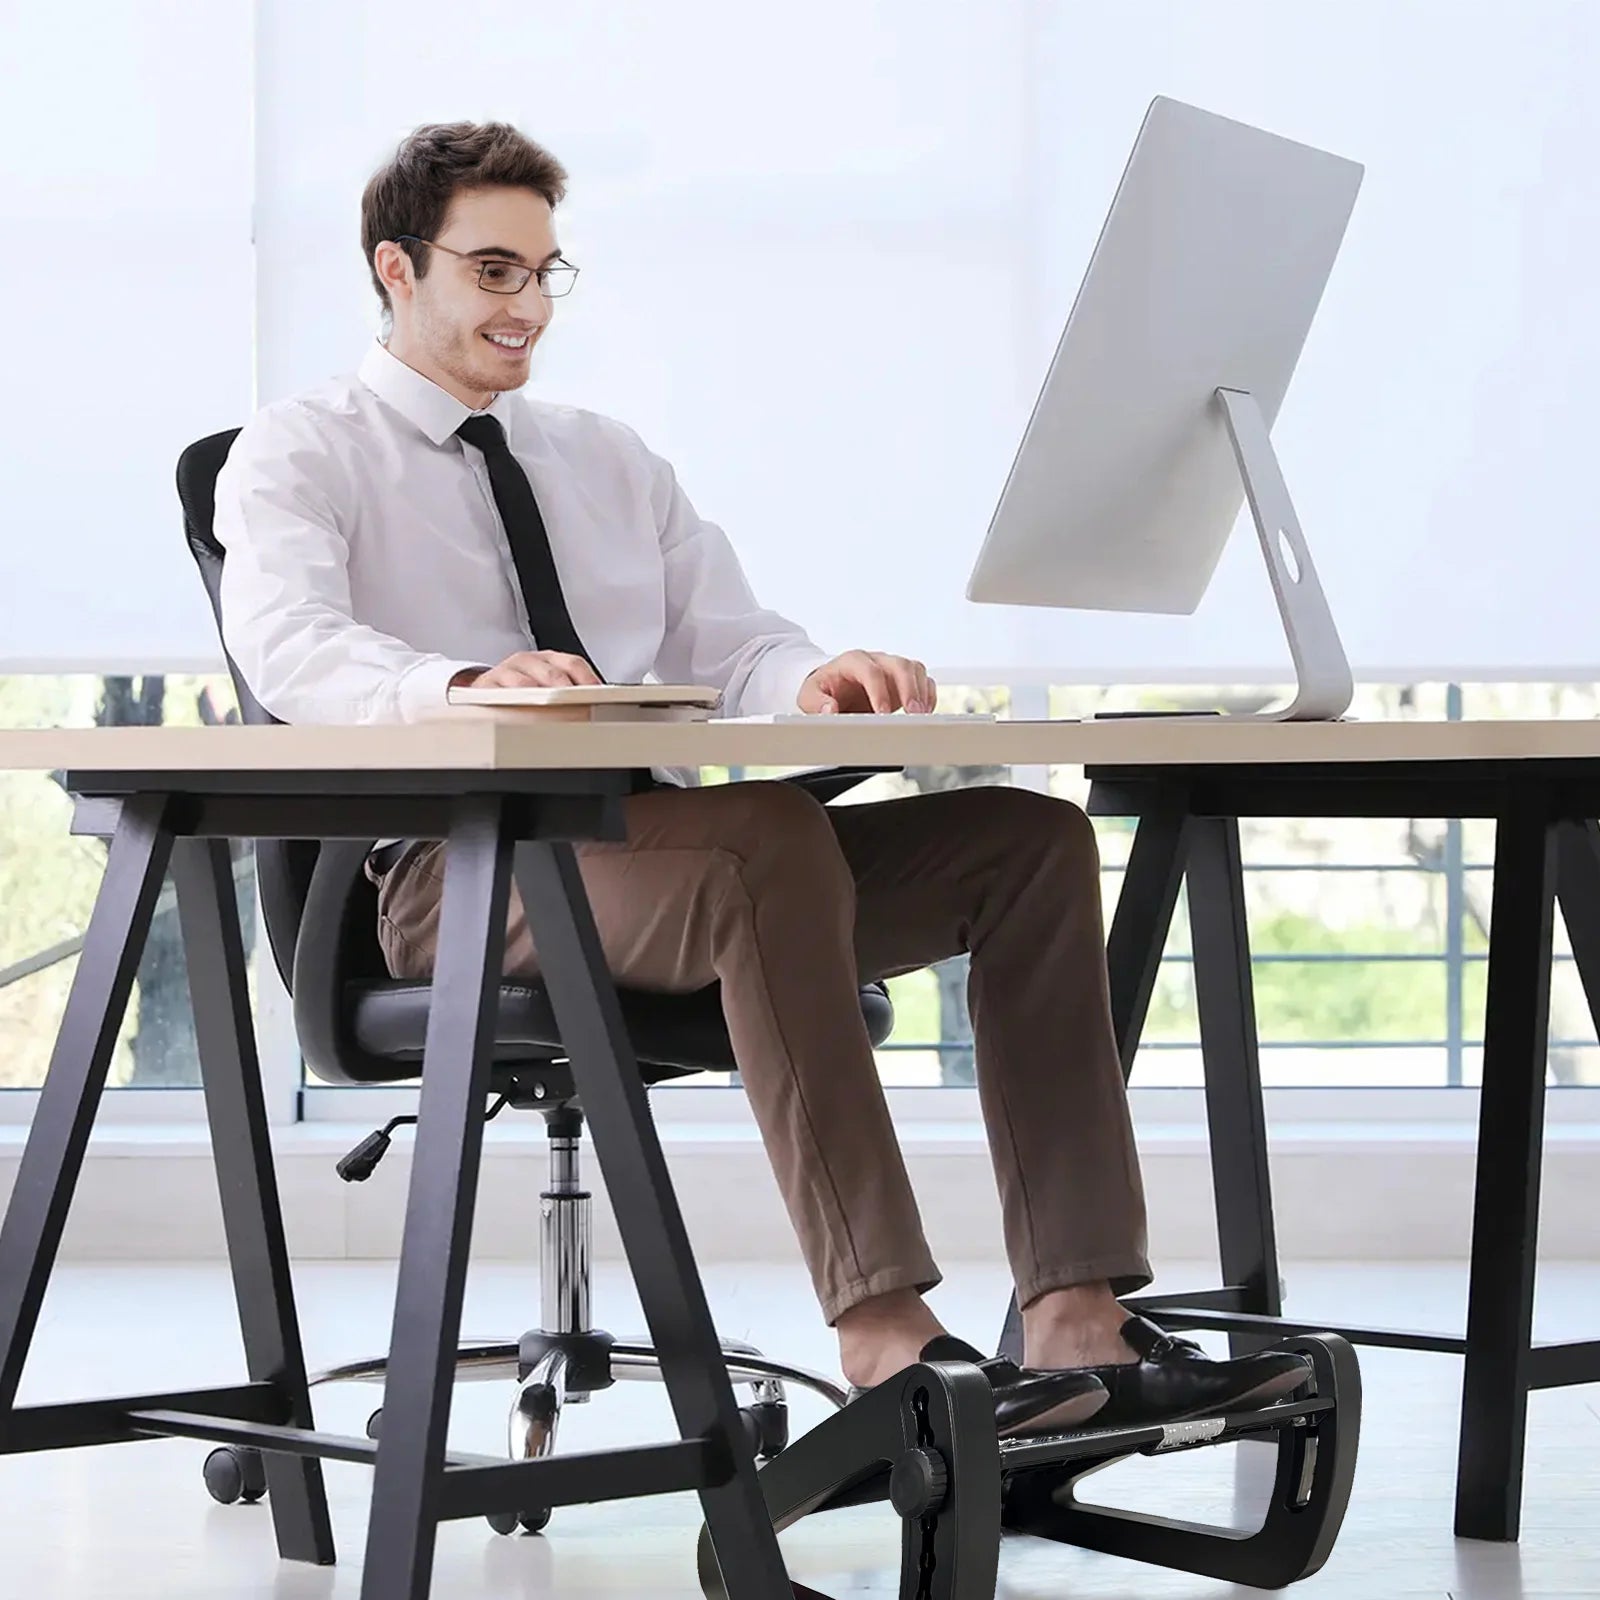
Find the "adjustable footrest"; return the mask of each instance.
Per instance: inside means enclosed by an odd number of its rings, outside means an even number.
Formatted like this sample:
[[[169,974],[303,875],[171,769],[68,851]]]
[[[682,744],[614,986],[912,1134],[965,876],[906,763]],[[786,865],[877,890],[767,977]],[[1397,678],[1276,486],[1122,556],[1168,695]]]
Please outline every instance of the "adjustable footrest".
[[[958,1362],[917,1363],[797,1439],[758,1474],[775,1528],[780,1531],[813,1512],[888,1499],[903,1519],[901,1594],[909,1600],[993,1600],[1001,1530],[1024,1533],[1232,1582],[1278,1589],[1321,1568],[1340,1529],[1353,1479],[1360,1420],[1360,1373],[1352,1347],[1335,1335],[1291,1337],[1283,1345],[1306,1354],[1314,1364],[1310,1395],[1262,1409],[1174,1424],[997,1439],[990,1385],[975,1366]],[[1185,1523],[1149,1514],[1086,1506],[1076,1500],[1076,1485],[1088,1474],[1136,1454],[1156,1456],[1246,1438],[1276,1440],[1277,1466],[1266,1517],[1255,1532]],[[702,1529],[698,1570],[705,1595],[720,1600],[725,1594],[708,1538]]]

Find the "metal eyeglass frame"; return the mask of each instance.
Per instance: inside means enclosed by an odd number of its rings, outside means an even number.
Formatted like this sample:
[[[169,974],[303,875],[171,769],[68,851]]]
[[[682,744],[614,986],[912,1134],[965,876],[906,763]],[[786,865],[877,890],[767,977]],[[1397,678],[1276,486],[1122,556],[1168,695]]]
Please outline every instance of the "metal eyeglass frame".
[[[502,295],[511,295],[522,292],[530,277],[540,276],[540,292],[548,299],[564,297],[570,293],[579,271],[579,267],[558,258],[558,263],[540,267],[530,267],[497,258],[484,259],[451,249],[437,242],[412,235],[396,235],[395,242],[409,241],[423,244],[463,260],[477,261],[480,267],[478,286],[486,292]],[[491,266],[498,266],[522,275],[514,287],[496,288],[483,282],[483,271]],[[550,273],[566,273],[566,287],[552,293],[544,280]]]

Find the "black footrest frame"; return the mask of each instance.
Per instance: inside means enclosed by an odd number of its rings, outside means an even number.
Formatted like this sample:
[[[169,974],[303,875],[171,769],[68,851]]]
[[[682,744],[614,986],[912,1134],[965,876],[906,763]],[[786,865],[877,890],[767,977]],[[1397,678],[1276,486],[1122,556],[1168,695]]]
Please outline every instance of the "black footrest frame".
[[[1345,1514],[1354,1474],[1360,1425],[1361,1391],[1358,1362],[1350,1345],[1336,1335],[1316,1334],[1281,1341],[1311,1358],[1311,1394],[1255,1411],[1162,1426],[1115,1428],[998,1440],[991,1389],[977,1367],[959,1362],[917,1363],[802,1436],[758,1474],[775,1529],[781,1531],[809,1513],[892,1498],[903,1519],[901,1594],[904,1600],[993,1600],[1001,1531],[1023,1533],[1231,1582],[1278,1589],[1320,1570],[1332,1548]],[[1276,1476],[1262,1524],[1253,1531],[1186,1523],[1152,1514],[1088,1506],[1076,1499],[1077,1484],[1089,1474],[1136,1454],[1159,1455],[1247,1438],[1276,1441]],[[701,1586],[710,1600],[725,1596],[707,1535],[702,1530],[699,1558]]]

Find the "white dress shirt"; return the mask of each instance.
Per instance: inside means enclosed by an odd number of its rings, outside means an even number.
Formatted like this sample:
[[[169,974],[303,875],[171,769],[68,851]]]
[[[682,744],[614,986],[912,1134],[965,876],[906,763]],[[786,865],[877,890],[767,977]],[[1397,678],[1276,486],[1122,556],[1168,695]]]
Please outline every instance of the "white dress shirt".
[[[226,552],[221,585],[222,634],[232,659],[262,706],[287,723],[372,723],[420,720],[444,708],[449,679],[467,667],[487,667],[518,651],[537,648],[482,454],[453,435],[471,409],[375,342],[356,372],[263,408],[242,428],[217,479],[214,528]],[[651,453],[630,427],[596,413],[507,391],[490,404],[537,496],[570,614],[600,676],[613,683],[658,681],[712,685],[723,691],[723,715],[791,711],[804,678],[827,658],[797,625],[758,605],[724,531],[697,515],[667,462]]]

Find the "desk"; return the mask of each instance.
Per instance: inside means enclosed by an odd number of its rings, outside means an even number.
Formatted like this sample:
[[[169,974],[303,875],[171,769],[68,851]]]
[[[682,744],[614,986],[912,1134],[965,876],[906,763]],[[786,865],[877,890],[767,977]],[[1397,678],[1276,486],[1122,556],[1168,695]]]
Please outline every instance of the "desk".
[[[1489,816],[1498,827],[1470,1309],[1464,1339],[1352,1328],[1352,1338],[1466,1355],[1456,1531],[1483,1538],[1516,1537],[1528,1389],[1600,1379],[1600,1343],[1533,1347],[1531,1318],[1553,906],[1558,889],[1591,1005],[1600,997],[1600,851],[1590,819],[1600,813],[1600,723],[1282,725],[1203,722],[1012,723],[536,724],[503,715],[384,728],[134,728],[0,732],[0,767],[66,770],[81,832],[112,834],[109,861],[0,1242],[0,1451],[19,1451],[166,1435],[265,1445],[279,1551],[302,1560],[333,1560],[319,1459],[362,1460],[376,1469],[363,1596],[415,1600],[426,1595],[437,1521],[485,1511],[699,1487],[730,1596],[771,1596],[787,1582],[750,1462],[726,1444],[739,1430],[701,1288],[567,840],[617,835],[624,770],[646,765],[1071,764],[1089,769],[1093,810],[1141,818],[1108,948],[1123,1061],[1131,1066],[1179,882],[1188,874],[1225,1286],[1160,1308],[1172,1326],[1225,1328],[1241,1339],[1301,1327],[1281,1315],[1238,844],[1239,816]],[[424,1073],[380,1444],[314,1433],[264,1118],[225,839],[252,837],[448,837],[442,945],[425,1060],[452,1058],[454,1070]],[[647,1318],[683,1438],[624,1451],[511,1463],[444,1455],[444,1427],[479,1159],[489,997],[498,977],[505,901],[512,872],[529,911]],[[169,856],[174,868],[250,1382],[232,1388],[14,1409],[14,1398],[151,911]]]

